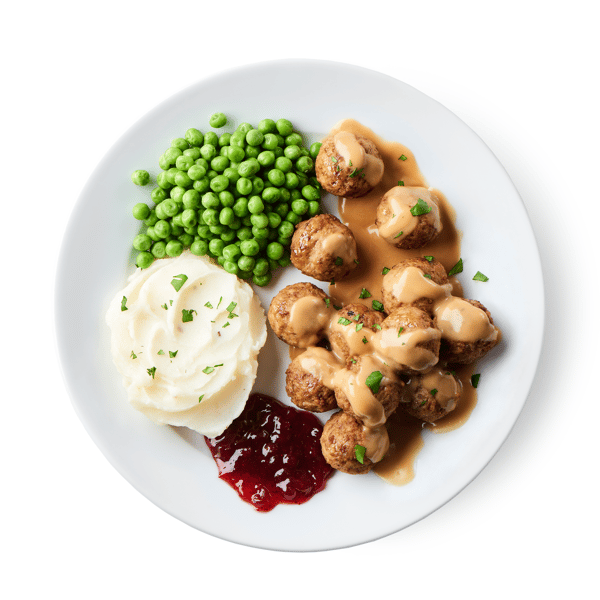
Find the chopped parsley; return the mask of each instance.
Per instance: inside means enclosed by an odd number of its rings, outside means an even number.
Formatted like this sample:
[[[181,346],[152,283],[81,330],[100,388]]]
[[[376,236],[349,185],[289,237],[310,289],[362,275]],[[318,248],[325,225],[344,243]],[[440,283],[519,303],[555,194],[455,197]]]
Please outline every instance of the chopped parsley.
[[[364,460],[366,451],[366,447],[365,447],[361,445],[357,444],[354,449],[355,451],[355,455],[356,459],[360,464],[364,464]]]
[[[148,369],[147,370],[148,375],[152,377],[153,380],[155,378],[156,368],[157,367],[153,367]]]
[[[366,288],[362,288],[362,289],[359,296],[360,299],[363,299],[371,297],[372,295]]]
[[[463,270],[463,261],[461,257],[458,261],[452,268],[448,273],[449,278],[450,277],[462,272]]]
[[[188,277],[184,274],[180,274],[175,276],[171,282],[172,287],[173,286],[176,291],[179,291],[184,284],[188,279]]]
[[[395,237],[394,235],[394,239],[396,239],[403,235],[403,231],[399,232]]]
[[[432,279],[432,278],[431,274],[427,273],[425,273],[423,274],[425,278]]]
[[[480,374],[473,374],[471,377],[471,383],[474,388],[477,388],[479,381],[480,378]]]
[[[373,326],[373,328],[380,330],[382,330],[382,328],[380,324],[376,323]]]
[[[351,324],[351,321],[348,319],[344,317],[340,317],[338,321],[338,323],[346,326]]]
[[[125,311],[129,309],[128,308],[126,305],[127,300],[126,296],[123,296],[121,302],[121,311]]]
[[[335,156],[331,156],[331,161],[335,163],[339,162],[338,161],[338,160]]]
[[[208,309],[212,309],[213,307],[211,303],[210,302],[206,302],[204,306],[210,308]]]
[[[196,314],[197,316],[197,312],[193,309],[182,309],[182,322],[188,322],[193,321],[193,315]]]
[[[400,327],[398,332],[398,336],[399,338],[404,329],[404,327]]]
[[[363,344],[367,344],[368,342],[367,338],[365,337],[363,337],[362,340]]]
[[[428,256],[424,256],[424,257],[428,262],[432,262],[434,259],[434,257],[430,255],[426,255]]]
[[[382,271],[382,275],[386,275],[391,269],[387,267],[384,267]]]
[[[363,328],[363,324],[362,323],[358,323],[360,324],[357,324],[355,330],[356,328],[356,332],[358,332]]]
[[[377,311],[383,312],[384,308],[383,304],[379,301],[377,300],[373,300],[372,303],[372,308]]]
[[[330,298],[325,298],[324,301],[327,307],[329,308],[331,306],[331,302]]]
[[[130,355],[130,358],[135,359],[137,358],[137,356],[134,352],[133,350]]]
[[[199,396],[198,402],[200,403],[202,400],[204,396],[204,394],[200,395],[202,396]]]
[[[176,357],[176,356],[178,352],[178,350],[176,351],[169,351],[169,357],[172,358]]]
[[[343,261],[342,257],[338,256],[337,256],[334,261],[336,266],[340,266],[343,265]]]
[[[398,186],[404,186],[404,182],[399,180],[398,182]]]
[[[407,158],[403,153],[399,158],[399,160],[406,161],[407,159]]]
[[[365,381],[365,383],[369,388],[373,394],[377,394],[379,391],[381,382],[383,378],[383,374],[379,371],[374,371],[368,375]]]
[[[431,395],[434,396],[437,394],[438,390],[435,388],[433,389],[431,389],[430,392]]]
[[[225,310],[229,312],[230,313],[232,313],[235,308],[236,308],[237,304],[237,303],[232,301]]]
[[[162,308],[166,310],[168,310],[168,306],[165,302],[163,305],[161,305]]]
[[[161,349],[156,353],[159,355],[163,355],[165,354],[163,350]]]
[[[417,203],[409,210],[413,216],[418,216],[423,215],[428,213],[432,210],[430,206],[422,199],[419,197]]]
[[[489,278],[479,271],[477,271],[477,272],[473,278],[474,279],[472,280],[485,282],[489,280]]]
[[[224,328],[230,326],[230,322],[228,321],[221,327]]]
[[[218,309],[223,299],[223,297],[221,296],[219,301],[217,305],[217,309]]]

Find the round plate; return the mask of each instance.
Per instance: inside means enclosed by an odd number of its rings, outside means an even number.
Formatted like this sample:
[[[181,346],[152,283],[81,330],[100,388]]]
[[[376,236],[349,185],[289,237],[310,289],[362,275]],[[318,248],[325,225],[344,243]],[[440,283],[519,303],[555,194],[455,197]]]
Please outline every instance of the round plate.
[[[74,209],[61,250],[56,283],[56,323],[58,344],[66,381],[75,409],[90,435],[114,467],[147,498],[173,516],[206,533],[241,544],[279,550],[320,550],[338,548],[370,541],[402,529],[434,511],[463,489],[484,467],[503,443],[523,407],[537,366],[543,333],[543,289],[538,251],[524,206],[507,174],[481,139],[450,111],[408,85],[376,72],[338,63],[315,61],[278,61],[244,67],[215,76],[177,94],[143,117],[115,144],[92,175]],[[225,111],[234,127],[245,121],[255,124],[263,118],[286,118],[315,142],[342,118],[355,118],[385,139],[402,142],[412,150],[429,184],[443,192],[457,212],[457,227],[462,231],[463,285],[466,297],[478,298],[490,311],[503,333],[503,341],[480,365],[479,401],[469,420],[460,428],[444,434],[424,433],[425,444],[416,461],[414,481],[400,488],[389,485],[375,475],[355,476],[335,473],[324,491],[303,505],[281,505],[268,513],[258,513],[217,477],[217,469],[202,439],[188,430],[156,425],[130,407],[110,355],[109,331],[103,319],[110,299],[123,287],[134,266],[131,242],[139,227],[130,212],[135,203],[149,200],[149,189],[133,187],[129,176],[135,169],[146,168],[155,178],[159,154],[191,126],[206,131],[210,114]],[[255,389],[287,401],[284,386],[288,349],[271,334],[261,354]],[[257,290],[266,310],[274,293],[303,276],[290,267],[277,276],[267,288]],[[485,283],[472,281],[467,274],[479,270],[491,278]]]

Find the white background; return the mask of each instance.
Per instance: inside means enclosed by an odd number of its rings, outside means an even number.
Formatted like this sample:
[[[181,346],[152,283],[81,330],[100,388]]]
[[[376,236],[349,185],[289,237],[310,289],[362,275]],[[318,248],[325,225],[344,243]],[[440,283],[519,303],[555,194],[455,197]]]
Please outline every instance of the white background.
[[[30,1],[3,10],[2,61],[2,227],[5,263],[0,300],[5,317],[2,329],[2,460],[0,594],[7,598],[38,598],[57,592],[64,598],[172,598],[230,593],[246,598],[322,596],[329,592],[356,597],[380,593],[423,598],[456,598],[593,597],[598,557],[598,450],[596,423],[600,395],[597,379],[597,260],[591,241],[598,228],[599,107],[598,60],[600,50],[592,2],[511,0],[493,4],[470,0],[381,3],[271,2],[147,2],[106,0],[101,3]],[[512,433],[488,467],[463,492],[431,516],[401,532],[354,548],[316,553],[283,553],[247,548],[207,536],[168,516],[139,494],[109,464],[80,425],[65,390],[54,339],[53,287],[60,242],[76,199],[96,164],[127,128],[162,100],[203,78],[229,68],[276,58],[324,58],[371,68],[400,79],[442,102],[480,135],[504,165],[525,202],[540,249],[547,300],[546,335],[540,365],[528,401]]]

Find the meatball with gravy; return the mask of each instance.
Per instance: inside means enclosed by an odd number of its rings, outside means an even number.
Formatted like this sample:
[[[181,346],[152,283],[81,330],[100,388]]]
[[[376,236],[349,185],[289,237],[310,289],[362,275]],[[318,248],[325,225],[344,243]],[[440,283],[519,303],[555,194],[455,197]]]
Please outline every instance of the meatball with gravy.
[[[383,175],[384,163],[376,146],[369,138],[346,131],[340,131],[324,139],[315,162],[316,175],[319,182],[326,191],[338,197],[355,198],[363,196],[373,189],[380,181]]]
[[[402,401],[400,405],[401,409],[410,415],[424,421],[432,423],[447,415],[456,408],[462,391],[462,385],[460,381],[451,371],[436,368],[424,374],[414,375],[403,389]]]
[[[289,345],[300,348],[306,348],[317,345],[325,336],[332,315],[335,311],[327,295],[320,288],[308,282],[301,282],[284,287],[272,300],[268,312],[268,320],[276,336]]]
[[[372,351],[372,340],[375,333],[380,330],[385,317],[382,313],[359,303],[353,303],[345,306],[337,312],[331,323],[328,336],[332,352],[342,360],[345,361],[353,356],[367,352]]]
[[[319,347],[311,347],[297,357],[291,362],[286,371],[286,391],[292,402],[300,408],[313,412],[325,412],[336,408],[337,404],[333,388],[333,378],[338,369],[342,366],[329,351]]]
[[[397,264],[382,278],[382,301],[386,312],[390,313],[403,306],[414,306],[431,314],[435,301],[450,294],[451,290],[446,271],[441,263],[434,259],[430,261],[420,257],[415,257],[404,260]]]
[[[385,193],[378,206],[375,221],[380,237],[398,248],[405,249],[421,248],[434,239],[442,230],[439,206],[439,199],[429,190],[423,187],[397,186]]]
[[[300,223],[297,227],[292,239],[290,251],[292,264],[303,273],[320,281],[338,280],[348,275],[358,265],[357,248],[355,238],[351,231],[335,216],[328,214],[321,214]]]
[[[324,426],[321,438],[321,447],[324,458],[333,468],[349,474],[361,474],[368,473],[376,463],[383,458],[389,447],[389,438],[384,425],[372,429],[364,427],[354,416],[343,411],[339,411],[331,416]],[[362,463],[357,457],[361,457]]]
[[[334,380],[334,390],[338,406],[343,410],[352,414],[367,427],[375,427],[384,424],[389,416],[395,411],[401,400],[401,395],[404,382],[376,355],[364,354],[349,359],[346,364],[346,368],[339,371]]]
[[[498,343],[499,337],[499,330],[495,327],[490,312],[478,301],[451,296],[440,302],[436,303],[434,310],[434,324],[441,331],[442,339],[440,355],[448,363],[464,364],[474,362],[480,359]]]
[[[431,368],[436,365],[439,359],[441,332],[435,327],[432,319],[425,311],[413,306],[404,306],[397,309],[387,316],[383,322],[381,331],[374,339],[375,346],[380,355],[384,356],[387,363],[394,368],[406,374],[422,372]]]

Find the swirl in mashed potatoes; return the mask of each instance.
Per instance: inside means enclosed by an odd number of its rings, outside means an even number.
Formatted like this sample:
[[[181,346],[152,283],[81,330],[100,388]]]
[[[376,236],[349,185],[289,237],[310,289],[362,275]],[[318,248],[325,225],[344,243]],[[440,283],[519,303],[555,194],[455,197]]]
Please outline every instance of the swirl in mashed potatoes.
[[[266,321],[263,308],[250,286],[204,258],[186,252],[176,258],[159,260],[146,269],[138,269],[130,278],[128,284],[111,302],[106,318],[111,331],[111,345],[113,360],[122,376],[130,404],[158,423],[187,427],[209,437],[219,436],[243,410],[256,376],[258,354],[266,340]]]

